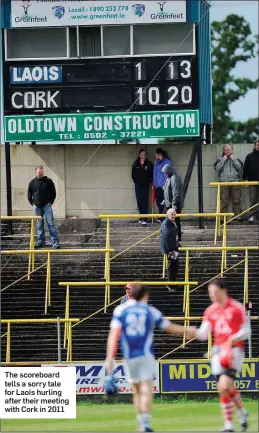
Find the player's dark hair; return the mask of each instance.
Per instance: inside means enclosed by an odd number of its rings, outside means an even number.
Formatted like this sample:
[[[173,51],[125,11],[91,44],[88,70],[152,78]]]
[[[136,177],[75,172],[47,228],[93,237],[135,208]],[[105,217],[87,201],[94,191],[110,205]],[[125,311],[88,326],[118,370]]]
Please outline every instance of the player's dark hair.
[[[210,281],[209,285],[213,284],[214,285],[215,285],[222,290],[227,290],[227,282],[225,278],[216,278],[211,281]]]
[[[149,288],[145,285],[133,284],[132,286],[132,290],[131,294],[132,298],[136,300],[136,301],[140,301],[145,295],[149,294]]]
[[[139,157],[141,153],[144,152],[147,154],[147,151],[146,150],[142,148],[142,149],[139,150],[138,155]]]

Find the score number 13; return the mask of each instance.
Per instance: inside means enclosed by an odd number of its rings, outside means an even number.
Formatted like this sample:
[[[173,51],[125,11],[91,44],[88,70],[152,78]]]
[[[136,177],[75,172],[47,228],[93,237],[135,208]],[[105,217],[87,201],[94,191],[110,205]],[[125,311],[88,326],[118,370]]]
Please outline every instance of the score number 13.
[[[178,79],[182,78],[187,79],[191,77],[191,62],[188,60],[184,60],[180,61],[174,61],[168,62],[167,69],[167,79],[169,80]],[[138,62],[140,63],[135,64],[135,71],[136,69],[135,76],[136,80],[140,81],[142,80],[146,80],[146,67],[145,62],[143,65],[143,62]]]

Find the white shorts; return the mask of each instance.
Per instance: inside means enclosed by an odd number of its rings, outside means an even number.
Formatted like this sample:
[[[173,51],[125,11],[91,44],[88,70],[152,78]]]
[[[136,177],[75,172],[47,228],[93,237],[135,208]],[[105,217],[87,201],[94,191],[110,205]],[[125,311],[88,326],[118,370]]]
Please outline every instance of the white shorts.
[[[138,357],[126,360],[125,361],[126,373],[129,378],[128,382],[131,383],[135,384],[145,381],[150,380],[154,381],[153,380],[155,377],[155,358],[151,355],[145,355],[147,356]]]
[[[219,358],[220,356],[220,347],[218,346],[214,346],[212,350],[212,357],[211,364],[212,374],[215,375],[221,375],[227,372],[227,371],[228,370],[221,366]],[[244,358],[244,350],[237,347],[233,348],[233,370],[236,370],[237,372],[241,372],[243,362]]]

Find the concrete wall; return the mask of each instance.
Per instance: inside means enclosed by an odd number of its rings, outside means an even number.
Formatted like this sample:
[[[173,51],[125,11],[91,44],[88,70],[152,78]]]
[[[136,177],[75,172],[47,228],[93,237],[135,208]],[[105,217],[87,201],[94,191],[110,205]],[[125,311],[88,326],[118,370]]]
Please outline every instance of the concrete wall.
[[[17,145],[11,147],[13,202],[13,215],[28,215],[33,210],[27,200],[27,187],[29,182],[34,176],[35,165],[44,165],[46,175],[53,179],[57,190],[57,198],[54,207],[56,217],[61,218],[68,216],[77,216],[83,218],[96,216],[100,213],[129,213],[136,212],[136,206],[133,185],[131,178],[131,167],[140,147],[135,145],[103,145],[93,157],[98,145],[75,145],[41,146]],[[203,153],[204,199],[204,211],[214,211],[216,206],[216,188],[209,188],[209,182],[217,180],[213,165],[217,157],[222,151],[221,146],[204,146]],[[184,178],[192,149],[192,145],[183,144],[179,145],[172,144],[165,147],[180,175]],[[185,212],[198,212],[197,167],[195,165],[185,203]],[[4,146],[1,146],[1,214],[6,215],[6,194]],[[243,162],[245,157],[253,148],[252,144],[233,145],[234,152]],[[146,145],[150,159],[153,160],[157,145]],[[247,188],[242,189],[244,206],[248,207]]]

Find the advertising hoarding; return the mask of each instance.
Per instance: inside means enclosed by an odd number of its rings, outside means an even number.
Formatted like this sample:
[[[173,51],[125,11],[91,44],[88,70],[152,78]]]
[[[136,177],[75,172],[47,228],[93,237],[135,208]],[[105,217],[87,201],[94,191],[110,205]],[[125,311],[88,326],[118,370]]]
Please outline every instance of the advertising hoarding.
[[[11,0],[11,27],[40,27],[74,26],[131,24],[165,23],[172,22],[186,22],[186,1],[182,0],[178,1],[174,0],[168,1],[123,1],[102,1],[63,0],[56,3],[50,0]]]
[[[53,141],[72,141],[110,139],[143,138],[156,138],[172,136],[184,137],[185,136],[199,136],[199,110],[184,111],[139,112],[97,113],[64,114],[60,115],[17,115],[5,117],[5,141],[10,142]]]
[[[211,373],[210,361],[192,360],[171,361],[162,361],[160,366],[161,370],[161,393],[208,393],[217,392],[216,379]],[[243,392],[259,391],[259,364],[257,360],[243,362],[241,375],[237,374],[235,382],[235,387]]]
[[[103,362],[88,362],[90,363],[81,364],[57,365],[59,364],[47,365],[50,367],[76,367],[76,390],[77,395],[93,395],[104,394],[105,372],[105,368]],[[127,374],[123,363],[117,363],[113,373],[117,383],[119,389],[119,393],[124,394],[131,394],[132,390],[131,385],[128,383]],[[155,376],[153,384],[153,392],[158,394],[160,389],[159,378],[159,363],[155,362],[154,366],[155,368]]]

